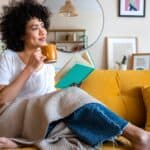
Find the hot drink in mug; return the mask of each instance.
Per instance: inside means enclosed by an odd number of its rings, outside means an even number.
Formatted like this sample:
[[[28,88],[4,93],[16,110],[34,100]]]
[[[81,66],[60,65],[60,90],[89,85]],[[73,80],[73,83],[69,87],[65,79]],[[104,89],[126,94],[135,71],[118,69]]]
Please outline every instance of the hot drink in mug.
[[[46,56],[46,59],[43,61],[46,63],[53,63],[57,61],[57,52],[56,45],[52,44],[48,44],[46,45],[41,47],[41,51],[44,56]]]

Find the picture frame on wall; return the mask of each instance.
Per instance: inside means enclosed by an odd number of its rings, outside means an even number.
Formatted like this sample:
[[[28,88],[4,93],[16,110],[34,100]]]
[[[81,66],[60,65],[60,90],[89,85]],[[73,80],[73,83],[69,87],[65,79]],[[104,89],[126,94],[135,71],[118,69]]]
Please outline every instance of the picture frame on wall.
[[[127,67],[127,69],[131,69],[132,65],[132,60],[131,58],[132,54],[137,52],[137,38],[135,37],[108,37],[106,38],[107,44],[107,68],[110,69],[119,69],[119,65],[123,63],[126,63]],[[124,58],[126,58],[126,62],[122,62],[124,61]]]
[[[145,4],[146,6],[145,2],[146,4],[145,0],[119,0],[119,16],[122,17],[145,17]]]
[[[132,69],[135,70],[149,70],[150,68],[150,53],[136,53],[132,55]]]

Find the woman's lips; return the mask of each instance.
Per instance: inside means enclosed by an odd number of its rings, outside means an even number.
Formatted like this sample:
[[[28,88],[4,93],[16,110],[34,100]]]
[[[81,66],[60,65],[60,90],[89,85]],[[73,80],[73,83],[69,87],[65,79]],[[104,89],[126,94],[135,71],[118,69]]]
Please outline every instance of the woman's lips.
[[[44,38],[39,38],[39,41],[46,41],[46,40],[45,36]]]

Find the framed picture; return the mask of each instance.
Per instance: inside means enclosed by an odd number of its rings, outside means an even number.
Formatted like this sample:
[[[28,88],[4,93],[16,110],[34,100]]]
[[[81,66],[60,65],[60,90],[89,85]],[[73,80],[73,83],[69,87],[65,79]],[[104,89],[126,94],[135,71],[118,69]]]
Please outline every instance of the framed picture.
[[[136,53],[132,55],[132,63],[133,61],[132,68],[134,70],[149,70],[150,68],[150,53]]]
[[[119,69],[119,65],[121,64],[125,64],[126,62],[127,68],[128,69],[130,69],[132,64],[131,63],[131,59],[132,61],[131,57],[133,53],[136,53],[137,49],[137,38],[135,37],[107,37],[107,68],[110,69]]]
[[[145,0],[119,0],[119,16],[124,17],[145,17]]]

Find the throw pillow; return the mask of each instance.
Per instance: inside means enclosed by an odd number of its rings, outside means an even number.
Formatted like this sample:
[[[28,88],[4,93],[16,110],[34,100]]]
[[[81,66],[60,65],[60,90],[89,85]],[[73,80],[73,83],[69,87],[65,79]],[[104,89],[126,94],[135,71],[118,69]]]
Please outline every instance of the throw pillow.
[[[146,119],[145,130],[150,131],[150,86],[144,86],[142,89],[142,93],[144,102],[146,109]]]

